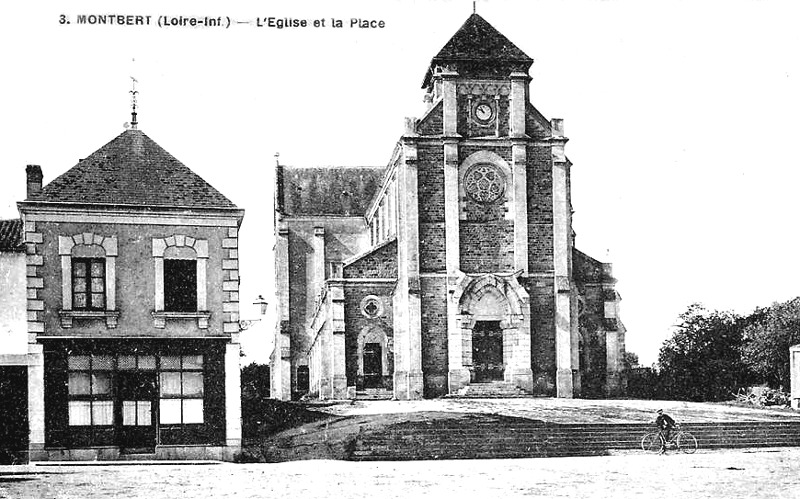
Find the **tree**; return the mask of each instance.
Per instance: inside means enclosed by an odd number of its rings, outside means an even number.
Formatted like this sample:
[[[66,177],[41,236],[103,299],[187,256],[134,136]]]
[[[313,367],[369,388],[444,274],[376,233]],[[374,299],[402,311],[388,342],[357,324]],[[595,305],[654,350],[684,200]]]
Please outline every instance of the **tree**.
[[[769,307],[757,310],[747,318],[747,323],[744,333],[745,342],[744,353],[744,359],[758,381],[768,384],[772,388],[788,389],[790,382],[789,347],[800,343],[800,297],[783,303],[776,303]]]
[[[701,401],[711,401],[728,399],[741,386],[747,381],[749,374],[742,357],[744,319],[730,312],[710,311],[699,304],[692,304],[679,317],[679,322],[672,337],[663,343],[659,356],[659,372],[665,395],[675,399]]]
[[[624,371],[629,371],[633,368],[639,367],[639,358],[637,354],[633,352],[625,351],[622,361]]]

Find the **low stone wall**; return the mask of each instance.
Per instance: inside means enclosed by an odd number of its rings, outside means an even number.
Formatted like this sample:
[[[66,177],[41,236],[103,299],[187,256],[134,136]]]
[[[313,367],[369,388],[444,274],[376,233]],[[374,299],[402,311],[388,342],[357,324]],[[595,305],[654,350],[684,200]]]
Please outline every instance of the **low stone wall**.
[[[242,449],[235,447],[224,446],[188,445],[179,446],[157,446],[154,453],[142,454],[128,454],[121,452],[118,446],[109,446],[68,449],[47,449],[30,452],[30,461],[103,461],[148,460],[195,460],[234,461],[234,455]]]

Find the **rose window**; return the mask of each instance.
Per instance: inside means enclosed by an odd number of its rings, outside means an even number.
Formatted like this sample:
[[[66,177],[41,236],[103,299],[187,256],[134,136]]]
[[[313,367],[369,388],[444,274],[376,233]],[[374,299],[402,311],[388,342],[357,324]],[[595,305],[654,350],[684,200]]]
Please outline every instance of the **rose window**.
[[[466,193],[475,201],[481,203],[490,203],[500,198],[504,191],[505,179],[501,171],[493,165],[487,164],[478,164],[469,169],[465,176],[464,181]]]
[[[380,300],[377,296],[371,295],[364,298],[361,302],[361,311],[364,316],[370,318],[375,318],[381,316],[383,313],[383,308],[381,304]]]

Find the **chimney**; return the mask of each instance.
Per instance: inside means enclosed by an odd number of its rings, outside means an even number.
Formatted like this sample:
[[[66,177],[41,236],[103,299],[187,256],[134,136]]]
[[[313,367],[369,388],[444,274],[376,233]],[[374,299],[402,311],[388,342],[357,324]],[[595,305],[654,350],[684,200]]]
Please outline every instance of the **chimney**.
[[[27,187],[27,198],[31,198],[39,195],[42,190],[42,180],[43,176],[41,168],[39,165],[27,165],[26,169]]]

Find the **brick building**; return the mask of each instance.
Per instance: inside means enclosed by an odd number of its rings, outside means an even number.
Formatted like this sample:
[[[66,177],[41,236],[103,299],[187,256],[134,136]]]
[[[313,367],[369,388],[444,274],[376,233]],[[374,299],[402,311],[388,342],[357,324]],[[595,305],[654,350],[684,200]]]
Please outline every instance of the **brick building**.
[[[238,300],[238,231],[244,212],[134,126],[43,187],[41,167],[33,165],[27,167],[27,199],[19,203],[26,256],[23,293],[27,293],[26,337],[29,435],[30,456],[32,460],[118,459],[132,453],[155,459],[182,458],[230,458],[241,444]]]
[[[531,59],[476,13],[472,15],[431,61],[423,80],[427,110],[420,119],[409,119],[388,166],[379,168],[304,168],[278,165],[276,188],[276,278],[280,320],[272,360],[272,395],[283,399],[307,393],[319,397],[347,398],[373,391],[404,400],[468,392],[500,394],[512,392],[564,397],[617,395],[625,389],[620,375],[625,331],[617,316],[619,298],[610,267],[575,249],[570,191],[570,169],[562,120],[547,120],[529,101]]]

